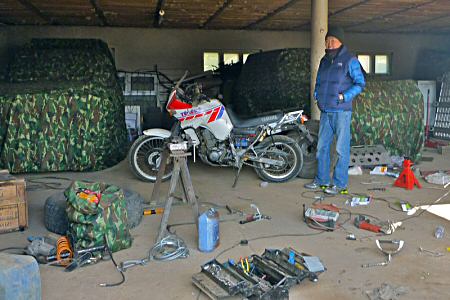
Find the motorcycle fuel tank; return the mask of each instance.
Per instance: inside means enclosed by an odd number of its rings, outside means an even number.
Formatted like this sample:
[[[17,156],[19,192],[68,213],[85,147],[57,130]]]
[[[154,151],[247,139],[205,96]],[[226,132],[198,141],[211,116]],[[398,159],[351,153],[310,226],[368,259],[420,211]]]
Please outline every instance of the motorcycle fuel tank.
[[[203,127],[208,129],[217,139],[222,141],[228,138],[233,128],[233,125],[227,113],[225,108],[219,100],[213,99],[214,100],[201,102],[198,106],[186,109],[176,110],[174,115],[180,122],[182,128],[194,128]]]

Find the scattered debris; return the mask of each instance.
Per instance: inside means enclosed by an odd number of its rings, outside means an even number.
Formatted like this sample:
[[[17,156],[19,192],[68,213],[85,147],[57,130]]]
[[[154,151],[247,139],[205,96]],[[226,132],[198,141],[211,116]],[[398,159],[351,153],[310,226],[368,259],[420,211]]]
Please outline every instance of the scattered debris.
[[[356,240],[356,238],[354,234],[348,234],[346,238],[348,240]]]
[[[420,245],[419,250],[422,253],[426,253],[434,257],[439,257],[444,255],[445,254],[435,251],[433,251],[422,248],[422,245],[421,247]]]
[[[384,187],[377,187],[375,188],[370,188],[366,190],[371,191],[384,191],[382,192],[386,191],[386,188]]]
[[[413,209],[413,207],[409,202],[405,202],[401,201],[400,204],[400,206],[403,212],[408,212]]]
[[[386,175],[386,174],[388,171],[388,167],[386,166],[376,166],[371,172],[370,170],[370,175]]]
[[[366,291],[366,295],[368,296],[370,300],[395,300],[399,298],[399,296],[406,294],[408,291],[407,287],[401,286],[396,287],[386,283],[382,283],[381,287],[375,288],[372,290]]]
[[[352,206],[350,207],[361,206],[366,206],[370,204],[372,200],[372,197],[370,196],[355,196],[350,199],[352,200],[348,200],[347,199],[346,204]]]
[[[260,184],[261,189],[262,188],[266,188],[269,184],[268,182],[264,181],[263,180]]]
[[[392,255],[396,254],[396,253],[400,252],[404,245],[404,241],[402,240],[376,240],[376,244],[379,250],[384,253],[387,257],[387,260],[383,262],[376,263],[364,264],[361,267],[366,268],[378,266],[386,266],[390,263],[392,259]],[[390,245],[395,247],[392,249],[387,249],[386,245]],[[380,245],[385,245],[385,247],[384,248]]]
[[[354,175],[352,176],[362,175],[363,173],[363,171],[361,167],[357,165],[354,166],[349,168],[348,173],[348,175]]]
[[[430,174],[423,178],[428,182],[428,183],[440,185],[447,185],[450,181],[450,175],[444,172],[440,171],[435,173]]]
[[[435,231],[435,234],[434,234],[437,239],[442,239],[444,235],[445,230],[443,226],[438,226]]]

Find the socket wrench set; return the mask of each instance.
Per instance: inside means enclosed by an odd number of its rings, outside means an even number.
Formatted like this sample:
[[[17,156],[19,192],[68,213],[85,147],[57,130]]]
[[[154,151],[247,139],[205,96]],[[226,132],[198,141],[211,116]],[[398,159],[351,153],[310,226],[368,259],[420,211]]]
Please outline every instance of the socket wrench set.
[[[201,272],[193,275],[192,279],[194,284],[211,299],[289,299],[289,288],[307,279],[314,282],[318,281],[318,275],[326,270],[319,258],[300,253],[291,248],[285,248],[281,250],[275,249],[266,249],[262,255],[252,255],[248,257],[242,258],[238,261],[230,259],[226,263],[221,263],[214,259],[201,266]]]

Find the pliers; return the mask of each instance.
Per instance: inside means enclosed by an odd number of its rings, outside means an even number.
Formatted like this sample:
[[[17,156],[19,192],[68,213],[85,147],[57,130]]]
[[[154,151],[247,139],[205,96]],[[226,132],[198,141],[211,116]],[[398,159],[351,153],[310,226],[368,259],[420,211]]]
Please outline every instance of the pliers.
[[[250,272],[250,265],[248,259],[249,258],[244,258],[246,259],[241,258],[240,261],[242,269],[246,275],[247,274]],[[245,265],[244,263],[245,261]]]

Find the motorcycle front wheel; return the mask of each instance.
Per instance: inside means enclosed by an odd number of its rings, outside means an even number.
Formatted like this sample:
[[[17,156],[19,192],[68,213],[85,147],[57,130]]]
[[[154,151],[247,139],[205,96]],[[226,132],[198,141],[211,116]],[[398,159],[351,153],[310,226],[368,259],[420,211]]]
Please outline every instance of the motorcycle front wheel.
[[[293,139],[286,136],[276,135],[267,138],[257,147],[263,151],[259,151],[258,156],[265,158],[277,160],[282,160],[283,164],[281,166],[277,166],[265,163],[255,163],[255,171],[262,180],[273,182],[284,182],[296,177],[299,173],[303,166],[303,157],[302,152],[298,144]]]
[[[156,182],[158,172],[161,162],[162,153],[164,149],[165,139],[157,136],[145,136],[145,135],[138,138],[132,145],[129,151],[128,158],[129,164],[132,171],[140,180],[151,182]],[[171,177],[173,168],[173,162],[171,158],[168,159],[165,172],[161,181],[166,181]]]

